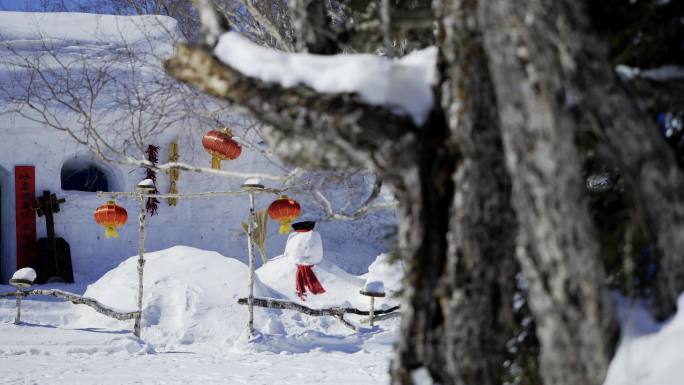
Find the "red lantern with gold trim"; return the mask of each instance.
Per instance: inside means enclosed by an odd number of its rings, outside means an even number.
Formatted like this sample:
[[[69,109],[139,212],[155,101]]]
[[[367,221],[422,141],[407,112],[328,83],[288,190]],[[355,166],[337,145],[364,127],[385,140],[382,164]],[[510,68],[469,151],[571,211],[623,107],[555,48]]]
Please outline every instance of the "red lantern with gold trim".
[[[204,135],[202,141],[202,145],[208,153],[212,155],[212,169],[220,170],[222,160],[233,160],[240,156],[241,152],[241,145],[233,139],[232,133],[227,127],[222,130],[213,130]]]
[[[116,229],[122,227],[127,221],[128,216],[126,210],[122,207],[117,205],[115,201],[111,200],[96,209],[94,213],[94,218],[97,223],[98,224],[105,227],[105,234],[106,238],[112,238],[110,237],[119,238]]]
[[[268,208],[268,215],[274,220],[280,223],[279,234],[285,234],[289,233],[291,226],[291,222],[301,215],[301,208],[298,202],[282,194],[278,199],[271,203]]]

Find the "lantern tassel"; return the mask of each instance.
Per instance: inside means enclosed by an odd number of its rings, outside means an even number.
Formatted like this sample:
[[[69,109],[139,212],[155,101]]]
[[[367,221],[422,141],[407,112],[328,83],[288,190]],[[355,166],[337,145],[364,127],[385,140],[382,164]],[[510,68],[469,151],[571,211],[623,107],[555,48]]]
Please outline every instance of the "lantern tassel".
[[[118,239],[118,232],[117,232],[115,227],[113,226],[106,226],[105,237],[108,239],[113,237]]]
[[[212,163],[211,165],[212,169],[219,170],[221,169],[221,159],[215,156],[212,156]]]
[[[288,234],[290,231],[291,227],[291,223],[288,221],[286,222],[281,222],[281,227],[280,225],[278,233],[282,235],[283,234]]]

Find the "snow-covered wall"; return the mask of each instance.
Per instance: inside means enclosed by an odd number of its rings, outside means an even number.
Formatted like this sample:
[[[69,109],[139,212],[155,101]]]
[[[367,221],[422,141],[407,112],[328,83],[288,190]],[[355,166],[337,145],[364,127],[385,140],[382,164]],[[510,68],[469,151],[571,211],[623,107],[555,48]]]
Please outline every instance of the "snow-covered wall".
[[[90,282],[137,252],[137,202],[120,198],[119,203],[127,209],[130,222],[119,231],[119,239],[105,239],[103,229],[94,223],[92,212],[107,200],[91,192],[62,190],[60,175],[64,164],[93,164],[107,175],[110,190],[129,191],[143,178],[144,169],[102,162],[84,146],[76,143],[68,134],[14,113],[0,116],[0,277],[5,283],[16,268],[16,247],[14,187],[14,167],[18,165],[32,165],[36,167],[36,194],[48,190],[67,200],[55,218],[55,233],[69,242],[76,281]],[[159,41],[165,32],[173,34],[175,20],[162,17],[130,17],[76,14],[27,14],[12,12],[0,12],[0,48],[5,58],[21,59],[22,55],[46,49],[45,41],[71,58],[80,54],[96,61],[103,54],[122,45],[120,40],[123,36],[128,44],[141,44],[143,50],[170,51],[171,43],[149,46],[150,35]],[[158,215],[148,218],[146,250],[153,251],[179,245],[186,245],[214,251],[246,261],[246,239],[241,226],[248,214],[248,198],[244,196],[180,200],[177,206],[171,207],[164,201],[160,202]],[[327,258],[352,273],[362,274],[378,253],[386,250],[388,246],[378,241],[384,234],[377,224],[387,222],[387,213],[373,213],[359,221],[322,223],[317,226],[322,235]],[[170,142],[178,142],[180,149],[180,161],[209,168],[210,158],[201,145],[201,133],[218,127],[187,127],[180,124],[149,136],[144,143],[159,146],[160,163],[167,162]],[[182,172],[177,186],[180,192],[237,191],[244,180],[234,178],[222,178],[200,173]],[[258,150],[243,147],[242,155],[236,160],[223,163],[223,169],[244,172],[282,174],[283,170],[278,161]],[[271,221],[266,253],[272,257],[282,253],[286,237],[278,235],[275,223]],[[254,131],[244,132],[243,128],[238,125],[231,128],[247,142],[259,142]],[[304,199],[295,197],[303,203],[305,219],[317,220],[319,216]],[[256,197],[257,209],[265,208],[276,197],[264,194]],[[79,116],[59,112],[63,124],[80,125]],[[157,187],[161,192],[168,192],[168,175],[159,172]],[[44,237],[46,232],[44,218],[37,218],[38,237]],[[266,186],[281,187],[266,180]],[[101,118],[102,125],[107,123],[107,115]],[[32,31],[39,27],[40,33]]]

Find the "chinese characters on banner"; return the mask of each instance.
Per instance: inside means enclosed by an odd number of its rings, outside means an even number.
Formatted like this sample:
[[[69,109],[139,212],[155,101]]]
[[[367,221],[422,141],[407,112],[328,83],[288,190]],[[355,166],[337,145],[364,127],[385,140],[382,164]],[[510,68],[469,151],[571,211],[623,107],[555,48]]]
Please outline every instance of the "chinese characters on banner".
[[[15,173],[16,214],[17,254],[17,269],[25,267],[35,267],[36,222],[35,212],[32,208],[35,201],[35,166],[15,166]]]

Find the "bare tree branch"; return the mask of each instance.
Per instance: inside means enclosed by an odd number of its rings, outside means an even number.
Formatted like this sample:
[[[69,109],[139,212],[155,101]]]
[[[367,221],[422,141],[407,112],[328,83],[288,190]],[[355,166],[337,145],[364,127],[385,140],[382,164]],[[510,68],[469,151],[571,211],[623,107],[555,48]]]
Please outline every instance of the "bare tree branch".
[[[401,146],[394,145],[395,142],[412,141],[417,129],[408,117],[397,115],[383,108],[363,103],[356,94],[330,94],[322,95],[307,87],[285,88],[248,77],[220,62],[210,53],[203,49],[180,43],[175,57],[165,62],[165,67],[171,75],[212,95],[244,107],[264,122],[278,129],[278,134],[266,127],[265,132],[275,134],[277,138],[297,147],[297,153],[288,153],[287,149],[275,150],[278,154],[295,163],[307,163],[314,166],[346,165],[367,166],[374,165],[378,167],[395,168],[401,165],[381,163],[386,152],[401,151]],[[302,146],[301,142],[313,144],[314,140],[325,145]],[[414,154],[407,152],[402,158],[408,160]]]
[[[137,311],[129,312],[119,312],[100,303],[96,300],[88,297],[84,297],[76,294],[56,289],[30,289],[32,290],[27,290],[12,292],[0,293],[0,298],[6,298],[19,296],[26,297],[33,295],[46,296],[51,296],[71,302],[74,304],[82,304],[90,307],[99,313],[116,319],[122,321],[134,319],[138,313]]]

